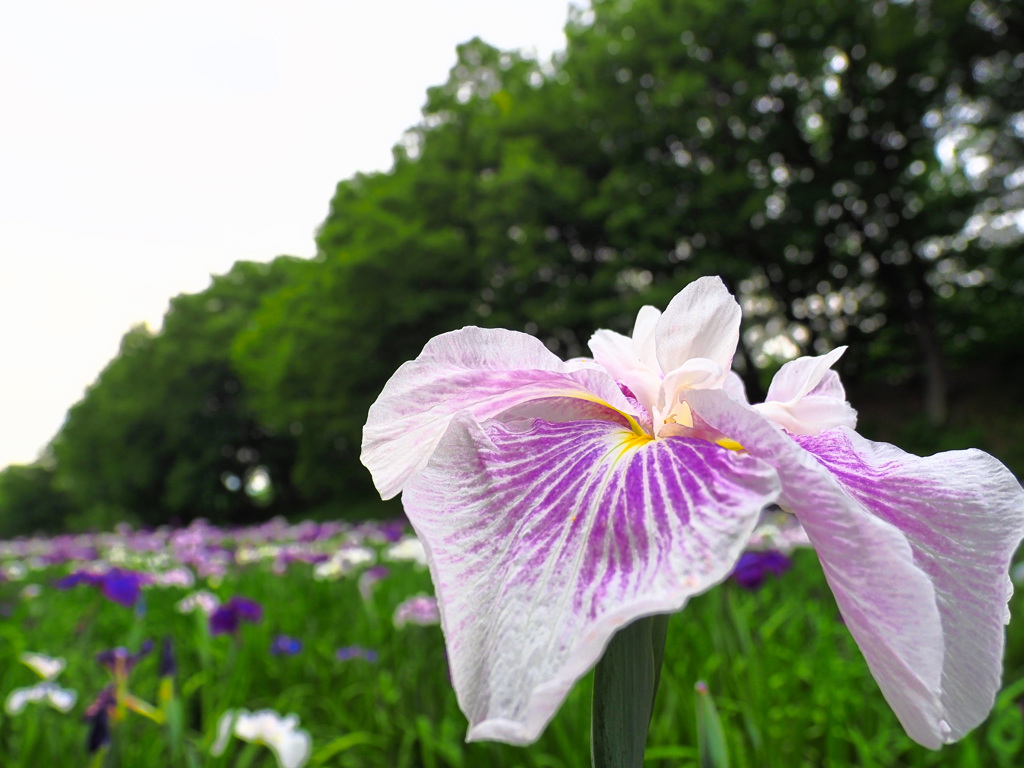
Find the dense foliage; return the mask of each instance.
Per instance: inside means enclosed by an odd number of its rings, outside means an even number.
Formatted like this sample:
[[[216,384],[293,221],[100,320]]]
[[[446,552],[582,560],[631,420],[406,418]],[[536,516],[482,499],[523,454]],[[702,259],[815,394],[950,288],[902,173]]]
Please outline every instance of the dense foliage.
[[[745,308],[745,329],[737,362],[753,399],[762,393],[767,373],[788,356],[850,344],[842,369],[869,436],[903,440],[903,447],[925,452],[974,442],[1024,470],[1017,412],[1024,332],[1024,269],[1018,220],[1024,197],[1024,9],[1012,0],[904,1],[594,0],[591,9],[571,13],[566,52],[543,64],[474,40],[460,47],[449,81],[428,91],[422,122],[402,137],[389,172],[358,175],[339,184],[310,261],[281,257],[270,265],[239,264],[200,295],[177,297],[159,334],[135,328],[55,439],[46,468],[27,476],[23,467],[0,472],[0,534],[71,523],[80,527],[118,520],[255,519],[274,511],[331,510],[344,499],[346,514],[366,515],[375,493],[357,458],[366,410],[390,374],[431,336],[469,323],[514,328],[538,335],[561,355],[579,355],[594,327],[626,330],[641,304],[662,305],[688,281],[703,274],[722,274]],[[976,426],[1007,410],[1011,414],[983,432]]]
[[[241,707],[296,715],[313,742],[308,766],[407,768],[576,768],[588,764],[590,674],[577,685],[539,741],[527,749],[487,742],[464,744],[467,722],[456,706],[439,626],[395,623],[400,604],[431,589],[427,571],[413,561],[394,561],[396,551],[366,526],[283,524],[279,520],[254,529],[227,531],[200,524],[184,529],[0,544],[0,609],[8,619],[0,649],[0,702],[40,679],[17,659],[22,652],[44,653],[67,660],[55,683],[78,694],[67,714],[30,702],[19,715],[0,715],[0,753],[9,768],[49,765],[167,766],[275,766],[270,750],[233,739],[219,760],[210,755],[222,713]],[[739,768],[958,766],[965,768],[1018,767],[1024,757],[1024,729],[1017,701],[1024,693],[1024,622],[1009,626],[1004,687],[989,718],[961,742],[933,752],[911,742],[888,707],[839,614],[814,554],[799,550],[792,571],[767,579],[760,591],[748,591],[732,580],[701,596],[671,618],[663,672],[644,764],[661,768],[698,765],[694,684],[704,680],[717,701],[732,765]],[[156,647],[131,670],[126,691],[168,713],[159,723],[128,709],[110,723],[111,740],[93,764],[86,753],[90,706],[112,678],[96,656],[119,645],[134,653],[149,639]],[[118,604],[84,584],[63,591],[54,585],[74,569],[109,569],[111,561],[153,579],[133,605]],[[225,602],[240,596],[256,599],[264,608],[258,620],[240,622],[235,633],[212,634],[213,624],[198,605],[186,614],[182,602],[204,589]],[[176,661],[171,699],[162,698],[160,647],[164,637],[171,637]],[[371,558],[324,577],[327,556],[367,550]],[[370,590],[360,588],[365,573],[381,561],[388,571]],[[1019,590],[1010,606],[1015,614],[1024,609],[1024,595]]]
[[[289,433],[277,434],[260,422],[252,410],[243,385],[230,360],[230,346],[268,294],[285,285],[288,273],[299,266],[298,260],[280,258],[271,264],[237,263],[229,274],[215,278],[206,292],[174,298],[158,335],[141,326],[132,329],[123,339],[120,353],[72,410],[52,446],[59,487],[85,514],[77,520],[79,525],[100,525],[129,520],[152,524],[172,520],[190,520],[199,512],[227,521],[238,521],[288,508],[294,499],[289,478],[296,451]],[[252,486],[254,478],[265,473],[274,478],[272,492]]]

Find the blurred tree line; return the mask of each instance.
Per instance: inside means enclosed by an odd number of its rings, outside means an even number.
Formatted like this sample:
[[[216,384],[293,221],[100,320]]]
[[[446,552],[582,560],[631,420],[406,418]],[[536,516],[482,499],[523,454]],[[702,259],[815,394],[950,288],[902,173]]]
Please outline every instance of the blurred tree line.
[[[628,332],[641,304],[663,305],[686,283],[703,274],[721,274],[744,306],[744,330],[736,361],[753,400],[761,396],[773,370],[789,357],[850,344],[841,367],[868,436],[895,439],[919,453],[976,443],[1024,472],[1019,409],[1024,353],[1024,6],[1012,0],[595,0],[589,10],[570,9],[566,51],[544,63],[473,40],[463,45],[446,84],[428,90],[422,121],[401,137],[390,172],[357,175],[339,183],[311,261],[282,256],[269,264],[239,263],[201,294],[175,297],[159,334],[132,328],[117,357],[76,405],[40,463],[0,472],[0,534],[106,524],[125,519],[149,525],[199,516],[241,522],[278,513],[362,516],[382,509],[358,457],[364,415],[389,375],[435,334],[470,324],[502,326],[537,335],[562,356],[578,355],[597,326]]]

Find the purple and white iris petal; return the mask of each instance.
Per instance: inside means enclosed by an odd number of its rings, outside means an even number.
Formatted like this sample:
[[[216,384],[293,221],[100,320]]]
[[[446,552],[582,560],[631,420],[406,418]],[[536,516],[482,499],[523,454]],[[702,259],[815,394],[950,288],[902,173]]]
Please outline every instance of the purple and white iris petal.
[[[812,437],[791,438],[753,412],[714,392],[689,393],[690,406],[712,427],[738,439],[749,452],[777,467],[784,491],[780,503],[796,513],[820,559],[825,574],[845,620],[884,695],[910,737],[931,749],[956,740],[984,719],[991,708],[998,687],[1010,585],[1007,573],[1011,557],[1024,532],[1024,492],[1010,472],[992,457],[977,451],[952,452],[921,459],[884,444],[872,443],[843,427]]]
[[[989,455],[977,450],[953,451],[922,458],[905,453],[894,446],[869,441],[843,427],[815,436],[796,439],[832,473],[846,492],[869,511],[901,531],[912,549],[915,562],[928,576],[935,588],[945,650],[941,675],[941,705],[946,726],[939,732],[944,742],[958,739],[986,718],[1000,686],[1005,624],[1009,621],[1008,601],[1013,591],[1008,571],[1013,554],[1024,533],[1024,491],[1006,467]]]
[[[411,479],[404,492],[405,510],[425,545],[438,594],[457,696],[470,721],[469,740],[494,739],[521,745],[535,740],[575,682],[597,661],[613,632],[640,616],[679,610],[688,599],[728,577],[763,507],[778,497],[778,479],[764,463],[704,441],[681,438],[651,441],[610,422],[479,424],[468,414],[458,415],[425,468]]]
[[[595,399],[626,412],[630,406],[613,378],[598,364],[582,361],[567,364],[547,349],[541,341],[527,334],[506,330],[469,327],[432,338],[417,358],[400,366],[370,409],[363,435],[361,460],[370,471],[383,498],[395,497],[409,478],[426,464],[454,414],[465,409],[481,420],[493,417],[527,401],[554,398]]]

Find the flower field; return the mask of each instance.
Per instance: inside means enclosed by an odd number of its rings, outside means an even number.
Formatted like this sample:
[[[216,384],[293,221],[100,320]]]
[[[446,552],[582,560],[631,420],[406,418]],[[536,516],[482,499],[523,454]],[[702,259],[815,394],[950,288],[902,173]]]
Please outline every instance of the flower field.
[[[536,745],[524,749],[493,743],[464,743],[466,724],[449,682],[444,645],[421,546],[401,523],[287,523],[278,519],[251,529],[220,529],[198,521],[187,528],[0,542],[0,740],[0,766],[402,766],[575,767],[589,764],[589,676],[579,683]],[[671,619],[666,660],[644,763],[653,766],[698,765],[695,684],[704,680],[719,710],[733,766],[1016,766],[1024,763],[1024,723],[1019,702],[1024,694],[1024,596],[1012,599],[1003,690],[988,721],[961,742],[934,753],[911,742],[884,701],[840,616],[812,551],[796,550],[791,567],[777,556],[744,561],[734,578],[696,599]]]

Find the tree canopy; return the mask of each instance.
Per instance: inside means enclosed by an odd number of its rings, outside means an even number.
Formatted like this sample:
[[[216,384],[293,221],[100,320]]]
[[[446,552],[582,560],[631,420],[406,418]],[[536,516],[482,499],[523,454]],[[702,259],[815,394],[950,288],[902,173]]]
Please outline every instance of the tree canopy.
[[[53,445],[55,487],[84,509],[105,508],[149,522],[203,515],[232,519],[321,507],[356,514],[375,494],[357,459],[365,413],[390,374],[437,333],[472,324],[508,327],[535,334],[562,356],[578,355],[597,326],[628,331],[640,305],[663,305],[687,282],[703,274],[721,274],[741,301],[746,319],[737,361],[753,398],[762,392],[771,370],[789,357],[849,343],[843,374],[853,385],[901,391],[930,430],[949,422],[965,384],[951,374],[958,361],[1020,372],[1024,282],[1019,222],[1024,193],[1024,10],[1010,0],[890,1],[598,0],[569,17],[566,50],[544,63],[473,40],[461,46],[447,82],[428,91],[422,121],[401,137],[390,171],[357,175],[338,184],[312,260],[280,258],[269,265],[240,264],[200,294],[175,298],[160,334],[133,328],[118,355],[76,407]],[[273,496],[246,493],[257,470],[270,481]]]
[[[206,516],[227,521],[239,521],[288,508],[294,500],[290,478],[295,449],[290,434],[278,435],[258,421],[229,358],[231,344],[267,295],[285,284],[287,275],[302,264],[296,259],[279,259],[270,264],[238,262],[228,274],[215,278],[206,292],[174,298],[159,334],[138,326],[124,336],[119,354],[72,409],[52,446],[57,465],[58,485],[81,509],[95,512],[85,520],[114,521],[128,519],[150,524]],[[272,480],[273,498],[268,496],[265,477]]]

